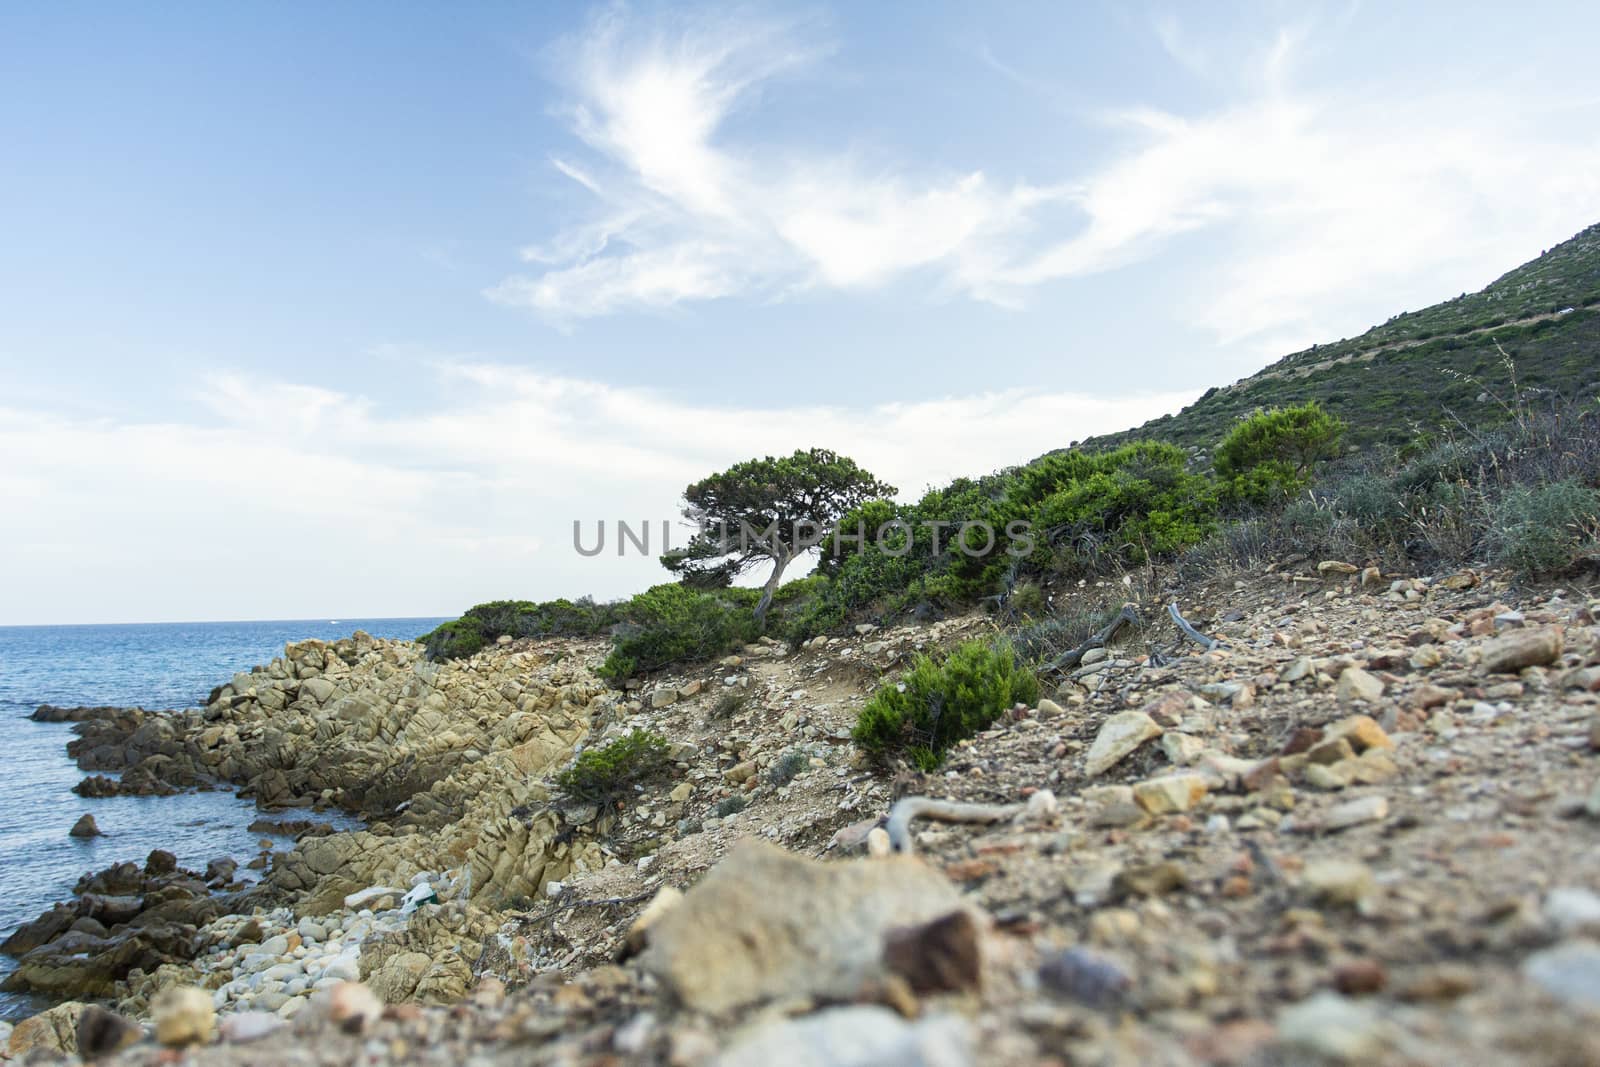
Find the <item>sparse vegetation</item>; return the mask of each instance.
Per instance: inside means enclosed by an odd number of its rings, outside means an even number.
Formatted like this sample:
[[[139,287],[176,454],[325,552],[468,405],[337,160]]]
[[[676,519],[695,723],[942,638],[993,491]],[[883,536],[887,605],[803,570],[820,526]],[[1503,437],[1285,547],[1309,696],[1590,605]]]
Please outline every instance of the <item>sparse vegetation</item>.
[[[572,766],[556,775],[556,788],[566,801],[602,805],[615,800],[631,791],[633,787],[665,771],[669,763],[669,746],[665,738],[653,732],[636,730],[598,749],[589,749],[580,754]]]
[[[768,781],[775,786],[786,785],[810,766],[810,757],[804,752],[797,749],[790,749],[782,754],[771,766],[768,771]]]
[[[983,729],[1016,703],[1032,703],[1038,699],[1038,681],[1020,662],[1011,644],[1003,639],[996,642],[968,641],[941,660],[919,655],[911,669],[896,682],[881,687],[864,706],[851,736],[868,753],[880,759],[903,753],[915,766],[926,770],[938,766],[949,747]]]
[[[724,818],[742,811],[748,806],[748,799],[742,794],[736,793],[720,800],[712,807],[712,814],[718,818]]]

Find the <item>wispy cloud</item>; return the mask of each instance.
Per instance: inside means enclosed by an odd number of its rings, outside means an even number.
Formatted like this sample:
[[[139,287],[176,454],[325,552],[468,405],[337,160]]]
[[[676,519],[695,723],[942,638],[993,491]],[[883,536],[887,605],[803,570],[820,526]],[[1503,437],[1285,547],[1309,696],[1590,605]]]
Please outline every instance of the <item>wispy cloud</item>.
[[[537,270],[508,277],[488,295],[560,321],[733,297],[779,299],[812,289],[860,291],[916,275],[934,292],[1021,307],[1040,286],[1110,270],[1157,254],[1181,234],[1206,233],[1219,239],[1212,268],[1167,302],[1222,342],[1253,338],[1309,340],[1342,309],[1432,270],[1515,262],[1529,234],[1576,230],[1599,206],[1600,138],[1573,126],[1537,96],[1442,86],[1424,98],[1396,99],[1393,90],[1297,89],[1297,64],[1317,32],[1310,24],[1292,24],[1247,41],[1199,40],[1174,17],[1157,18],[1149,29],[1191,74],[1231,73],[1227,102],[1192,115],[1119,101],[1089,117],[1113,130],[1116,147],[1077,172],[1002,183],[968,160],[911,160],[895,165],[786,142],[748,119],[796,78],[815,77],[834,47],[816,24],[704,18],[670,23],[638,22],[614,8],[565,49],[561,73],[581,156],[553,161],[589,197],[591,216],[523,252]]]
[[[1069,394],[1024,395],[1010,391],[875,406],[717,407],[658,393],[493,364],[453,362],[438,366],[439,404],[420,416],[329,388],[222,373],[203,383],[195,421],[155,423],[76,418],[0,406],[0,453],[19,458],[0,474],[0,487],[30,504],[0,512],[0,623],[168,618],[301,617],[308,612],[394,614],[459,611],[471,603],[508,596],[623,595],[668,578],[652,557],[581,559],[572,549],[572,521],[582,520],[591,543],[596,520],[659,523],[677,518],[678,494],[687,483],[741,459],[828,442],[913,496],[930,484],[1007,465],[1091,434],[1124,428],[1181,405],[1192,395],[1150,394],[1115,399]]]

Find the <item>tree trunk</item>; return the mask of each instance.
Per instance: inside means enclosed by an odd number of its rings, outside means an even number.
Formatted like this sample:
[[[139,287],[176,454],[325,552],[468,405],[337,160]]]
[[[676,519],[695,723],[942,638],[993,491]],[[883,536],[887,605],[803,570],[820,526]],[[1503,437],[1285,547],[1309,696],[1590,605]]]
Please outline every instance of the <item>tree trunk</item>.
[[[758,627],[764,629],[766,615],[771,605],[775,592],[779,585],[783,572],[791,558],[786,554],[779,554],[774,559],[774,569],[766,583],[754,611],[754,617]]]

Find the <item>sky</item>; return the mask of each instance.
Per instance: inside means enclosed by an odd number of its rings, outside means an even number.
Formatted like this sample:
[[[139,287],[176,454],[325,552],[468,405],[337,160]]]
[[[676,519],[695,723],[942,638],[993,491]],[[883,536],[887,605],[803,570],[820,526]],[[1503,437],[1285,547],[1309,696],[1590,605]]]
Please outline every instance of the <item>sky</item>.
[[[1306,345],[1352,336],[1396,313],[1473,290],[1600,218],[1600,86],[1591,75],[1600,8],[1592,4],[1335,4],[929,3],[685,7],[677,4],[0,4],[0,624],[453,615],[484,599],[624,595],[669,578],[654,559],[685,485],[741,459],[821,445],[849,455],[910,498],[957,475],[978,475],[1168,412]],[[652,526],[651,554],[615,554],[617,520]],[[574,521],[591,547],[602,519],[611,540],[595,558],[573,550]]]

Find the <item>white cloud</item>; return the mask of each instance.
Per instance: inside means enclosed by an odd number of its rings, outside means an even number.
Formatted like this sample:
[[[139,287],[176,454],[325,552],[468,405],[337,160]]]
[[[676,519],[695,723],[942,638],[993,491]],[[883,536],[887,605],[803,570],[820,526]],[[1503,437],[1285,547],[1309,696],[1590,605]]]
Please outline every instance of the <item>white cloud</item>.
[[[557,321],[730,297],[780,298],[809,289],[863,290],[923,271],[933,289],[1020,308],[1040,286],[1111,269],[1158,254],[1180,235],[1205,233],[1218,239],[1211,266],[1163,301],[1221,343],[1325,340],[1316,330],[1376,312],[1386,318],[1395,292],[1438,292],[1438,278],[1473,287],[1530,253],[1529,242],[1554,240],[1589,223],[1600,206],[1600,138],[1593,105],[1547,100],[1524,88],[1438,85],[1422,99],[1382,86],[1297,88],[1297,63],[1318,32],[1310,23],[1284,27],[1248,42],[1198,41],[1173,17],[1155,19],[1150,31],[1196,77],[1226,71],[1225,103],[1191,114],[1120,105],[1088,117],[1112,129],[1118,146],[1077,173],[1000,183],[969,161],[931,160],[867,164],[854,155],[791,143],[751,118],[793,78],[812,74],[831,48],[809,25],[725,21],[637,24],[614,10],[569,47],[563,72],[573,130],[588,151],[585,161],[555,163],[589,197],[596,214],[524,253],[545,270],[509,278],[488,293],[496,301],[535,309]],[[1077,130],[1038,130],[1040,141],[1071,139]]]
[[[669,395],[488,364],[453,364],[441,368],[444,402],[418,416],[326,388],[221,375],[206,381],[197,399],[213,417],[202,423],[146,423],[74,418],[0,407],[0,453],[14,458],[0,484],[14,505],[0,512],[0,623],[454,613],[478,601],[509,596],[623,595],[668,578],[652,556],[581,558],[572,548],[572,521],[582,520],[587,544],[598,520],[622,521],[651,523],[657,553],[662,521],[677,521],[678,495],[687,483],[741,459],[821,444],[840,449],[911,496],[955,476],[980,474],[1096,433],[1120,429],[1178,407],[1192,395],[1156,394],[1115,398],[1010,392],[864,407],[725,408],[681,401]]]

